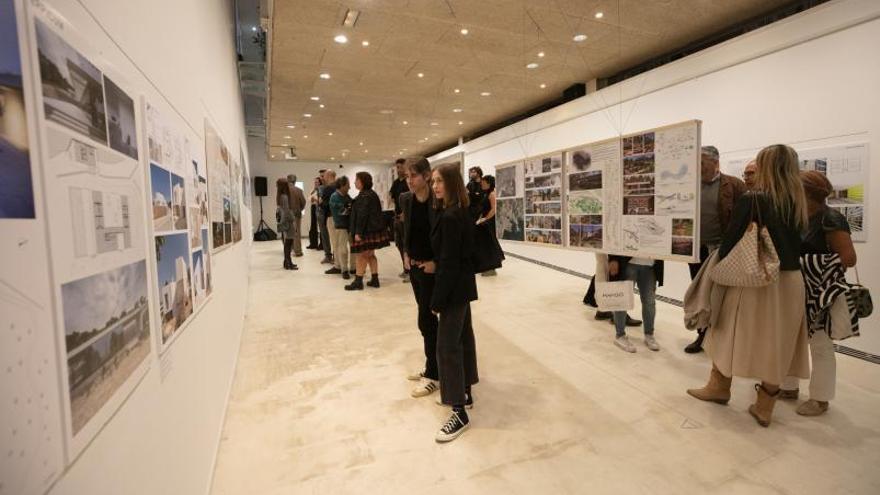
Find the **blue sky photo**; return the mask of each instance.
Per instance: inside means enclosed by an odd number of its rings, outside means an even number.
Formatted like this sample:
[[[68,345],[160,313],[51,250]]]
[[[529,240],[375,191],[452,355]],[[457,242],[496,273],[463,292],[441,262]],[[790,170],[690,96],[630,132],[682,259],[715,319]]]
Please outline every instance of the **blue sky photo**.
[[[170,173],[157,165],[151,163],[150,169],[152,192],[151,199],[155,200],[157,193],[161,194],[168,205],[171,201],[171,186]]]
[[[164,238],[164,244],[160,246],[159,242],[157,242],[157,250],[159,285],[160,289],[168,283],[175,281],[176,271],[176,260],[181,257],[185,260],[188,271],[190,263],[190,255],[189,246],[186,233],[178,233],[159,237]]]

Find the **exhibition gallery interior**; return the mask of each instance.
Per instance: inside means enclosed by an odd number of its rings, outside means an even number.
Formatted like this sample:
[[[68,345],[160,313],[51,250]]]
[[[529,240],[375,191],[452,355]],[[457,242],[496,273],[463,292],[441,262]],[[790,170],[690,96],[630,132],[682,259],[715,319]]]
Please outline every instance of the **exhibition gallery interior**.
[[[871,297],[880,287],[880,43],[880,1],[862,0],[0,0],[0,489],[0,495],[236,495],[417,493],[432,494],[877,494],[880,490],[880,326]]]

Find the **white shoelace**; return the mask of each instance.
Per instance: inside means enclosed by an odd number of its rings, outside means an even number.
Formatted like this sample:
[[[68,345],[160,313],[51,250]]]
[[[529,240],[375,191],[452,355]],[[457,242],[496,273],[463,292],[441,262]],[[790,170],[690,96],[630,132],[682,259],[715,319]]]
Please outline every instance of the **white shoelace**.
[[[446,424],[442,427],[442,431],[446,434],[452,433],[455,429],[456,423],[463,424],[459,417],[457,412],[453,412]]]

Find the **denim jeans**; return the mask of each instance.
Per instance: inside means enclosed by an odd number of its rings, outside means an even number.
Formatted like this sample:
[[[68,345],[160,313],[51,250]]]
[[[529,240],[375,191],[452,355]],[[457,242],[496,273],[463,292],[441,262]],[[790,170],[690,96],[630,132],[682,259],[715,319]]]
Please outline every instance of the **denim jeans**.
[[[653,266],[647,266],[632,264],[628,264],[626,270],[626,280],[633,280],[638,288],[642,307],[642,316],[645,335],[653,335],[654,331],[654,323],[656,311],[655,304],[656,281]],[[614,313],[614,320],[617,337],[625,335],[626,321],[627,312],[623,311],[618,311]]]

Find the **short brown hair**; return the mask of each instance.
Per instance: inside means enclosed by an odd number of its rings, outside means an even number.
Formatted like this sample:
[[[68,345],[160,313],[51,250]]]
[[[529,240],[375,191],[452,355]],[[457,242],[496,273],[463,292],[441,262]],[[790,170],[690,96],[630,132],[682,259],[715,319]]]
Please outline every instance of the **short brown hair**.
[[[365,171],[361,171],[356,173],[356,180],[360,180],[363,189],[368,190],[372,189],[373,185],[373,180],[371,174]]]
[[[458,206],[463,209],[467,209],[469,205],[469,196],[463,180],[460,167],[458,163],[440,165],[434,170],[442,177],[445,191],[444,200],[436,199],[435,206],[444,208],[454,206]]]
[[[426,158],[421,156],[412,157],[407,160],[407,167],[410,171],[423,175],[431,172],[431,166],[429,162]]]

